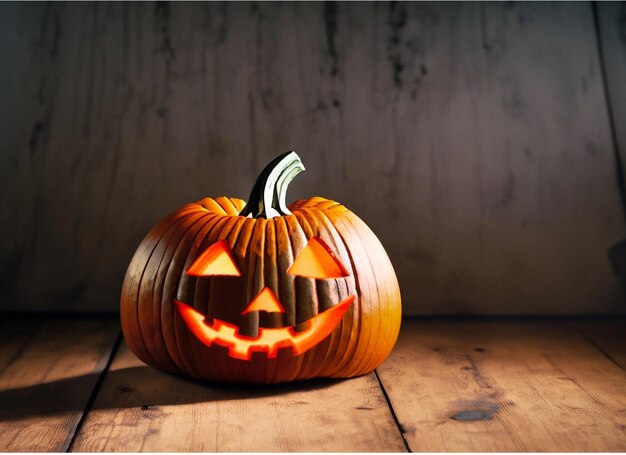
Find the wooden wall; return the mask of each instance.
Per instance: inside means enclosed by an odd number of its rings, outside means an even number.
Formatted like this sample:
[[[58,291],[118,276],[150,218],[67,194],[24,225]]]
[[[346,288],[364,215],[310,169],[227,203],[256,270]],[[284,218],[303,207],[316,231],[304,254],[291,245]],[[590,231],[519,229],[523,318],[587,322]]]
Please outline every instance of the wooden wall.
[[[0,3],[0,286],[3,310],[116,311],[124,270],[143,235],[161,217],[186,202],[220,194],[245,198],[258,171],[275,155],[294,148],[308,167],[290,186],[290,199],[319,195],[342,201],[372,227],[384,244],[397,270],[406,314],[549,314],[610,313],[626,311],[622,290],[608,263],[606,249],[626,236],[616,157],[626,148],[626,37],[624,5],[579,3],[227,3]]]

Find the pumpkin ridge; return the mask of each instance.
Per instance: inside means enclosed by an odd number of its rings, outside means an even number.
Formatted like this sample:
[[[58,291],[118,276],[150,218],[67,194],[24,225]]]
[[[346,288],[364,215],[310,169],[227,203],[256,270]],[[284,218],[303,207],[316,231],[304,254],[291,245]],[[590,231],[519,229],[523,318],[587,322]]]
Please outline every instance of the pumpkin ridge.
[[[189,203],[186,206],[168,215],[152,229],[148,233],[137,249],[130,263],[123,283],[120,304],[121,324],[122,330],[126,336],[126,341],[133,352],[143,361],[149,364],[154,362],[146,347],[142,337],[139,322],[139,292],[147,265],[161,239],[171,227],[175,225],[177,213],[181,212],[183,217],[191,215],[192,210],[186,211],[185,208],[189,209]],[[141,267],[141,273],[137,279],[136,274],[132,272],[135,267]]]
[[[355,363],[353,372],[368,373],[372,371],[376,366],[372,363],[378,358],[381,329],[381,325],[383,325],[382,312],[382,307],[386,300],[383,300],[380,292],[380,288],[377,282],[376,267],[371,256],[372,246],[363,238],[359,229],[350,222],[349,217],[352,212],[348,211],[345,207],[342,209],[338,207],[337,210],[342,210],[343,220],[347,228],[352,231],[359,245],[362,245],[362,258],[360,261],[367,272],[369,288],[368,296],[370,305],[367,311],[370,316],[369,319],[370,324],[368,336],[368,340],[363,356],[359,362]]]
[[[295,215],[289,215],[291,216],[281,217],[285,223],[287,235],[291,248],[293,261],[306,244],[306,236]],[[298,302],[302,300],[301,296],[307,294],[307,288],[310,288],[310,281],[303,279],[298,280],[298,277],[294,277],[293,286],[294,284],[294,312],[293,310],[294,327],[300,323],[301,319]],[[305,360],[305,355],[296,356],[296,363],[291,373],[286,380],[291,381],[302,378],[301,373],[303,369]]]
[[[213,198],[206,197],[196,202],[197,206],[198,205],[207,211],[220,215],[227,215],[227,214],[223,207]]]
[[[234,206],[236,211],[239,213],[242,211],[246,204],[246,201],[243,200],[239,198],[233,197],[229,197],[230,201],[233,205]]]
[[[167,316],[169,321],[176,321],[178,315],[172,298],[181,298],[188,302],[193,300],[191,296],[195,293],[196,277],[189,276],[185,273],[198,251],[202,251],[210,243],[210,239],[222,229],[226,222],[225,216],[213,212],[208,214],[209,219],[187,240],[189,246],[184,245],[178,256],[179,260],[166,274],[166,281],[171,275],[172,286],[169,294],[165,295],[165,284],[162,290],[161,305],[163,317]],[[196,349],[189,349],[194,344],[184,335],[180,336],[177,330],[179,323],[173,322],[172,329],[174,342],[171,348],[176,350],[187,374],[196,377],[202,377],[201,372],[205,362],[198,362],[198,358],[202,357]],[[173,257],[178,253],[180,246],[176,250]],[[174,265],[174,260],[169,264]]]
[[[185,232],[204,217],[203,212],[196,212],[174,224],[172,228],[161,238],[154,252],[146,266],[145,274],[149,280],[143,280],[139,289],[138,306],[138,314],[140,331],[145,344],[150,353],[155,364],[169,372],[177,371],[179,369],[164,350],[158,339],[159,327],[155,323],[160,324],[156,314],[160,307],[155,308],[154,297],[154,291],[161,283],[161,278],[164,272],[169,265],[169,249],[182,238]]]
[[[377,297],[371,301],[376,302],[375,315],[376,326],[372,326],[370,334],[370,342],[367,346],[371,345],[372,338],[377,339],[380,337],[386,342],[385,338],[386,332],[383,336],[383,330],[386,326],[383,322],[383,316],[381,310],[382,302],[387,302],[384,293],[381,292],[376,273],[376,268],[373,264],[370,256],[375,248],[370,248],[364,262],[368,262],[372,277],[373,287],[370,287],[370,291],[375,288]],[[365,356],[360,363],[355,366],[356,371],[372,371],[378,363],[377,362],[380,354],[369,357]],[[362,245],[368,244],[367,239],[363,239],[360,230],[351,222],[349,214],[346,214],[347,222],[352,228]],[[368,352],[379,353],[378,349],[368,349]]]
[[[245,218],[244,224],[233,250],[233,252],[239,260],[245,260],[249,257],[251,245],[257,220],[253,218]],[[254,374],[250,367],[249,362],[234,361],[228,358],[229,368],[237,368],[241,372],[242,382],[253,382],[252,378]],[[243,290],[242,291],[242,297],[245,302],[247,296],[247,275],[241,276]],[[238,315],[246,306],[236,309]],[[246,270],[246,274],[251,272]]]
[[[381,243],[375,235],[368,229],[365,222],[352,212],[346,214],[347,220],[358,230],[359,234],[363,241],[372,246],[370,250],[374,252],[377,256],[376,262],[380,264],[386,263],[386,267],[373,267],[377,287],[380,291],[380,283],[384,284],[383,291],[381,295],[381,302],[385,302],[385,315],[381,315],[381,323],[385,320],[383,317],[388,320],[394,317],[398,319],[397,324],[390,323],[384,324],[385,330],[382,340],[386,344],[379,351],[378,364],[382,362],[391,351],[397,339],[401,322],[401,294],[398,282],[391,262]]]
[[[301,277],[296,277],[296,283],[299,279],[303,289],[306,289],[306,297],[302,299],[296,296],[296,321],[302,324],[318,314],[319,314],[319,305],[317,287],[317,280],[311,278]],[[294,255],[294,260],[306,247],[310,238],[316,236],[311,227],[306,220],[301,218],[302,214],[295,212],[292,216],[295,225],[299,227],[303,235],[303,241],[297,255]],[[298,377],[304,379],[311,377],[312,371],[315,367],[315,351],[319,346],[316,347],[303,353],[303,360]],[[309,302],[312,302],[312,310],[304,314],[302,310],[310,308]]]
[[[333,241],[333,243],[338,254],[344,250],[341,256],[342,263],[346,264],[350,266],[349,275],[340,280],[335,280],[338,287],[340,282],[345,286],[345,297],[343,295],[339,297],[340,300],[348,296],[353,295],[358,299],[359,293],[356,281],[356,269],[349,254],[348,249],[336,226],[331,222],[326,214],[314,206],[309,206],[300,208],[303,213],[309,213],[314,216],[322,222]],[[344,357],[352,343],[351,336],[354,326],[354,319],[355,311],[353,308],[347,323],[345,317],[342,325],[340,343],[336,349],[332,359],[328,364],[335,366],[335,369],[339,370],[343,362],[345,362]],[[325,368],[324,375],[329,376],[332,369]]]
[[[341,231],[325,211],[314,207],[309,209],[319,212],[319,216],[326,220],[328,224],[335,232],[339,241],[341,241],[347,255],[351,271],[351,275],[345,279],[347,283],[350,278],[354,281],[354,288],[355,302],[352,309],[352,322],[347,340],[343,349],[337,351],[342,352],[338,362],[333,364],[335,366],[324,373],[330,377],[342,377],[338,374],[345,369],[353,361],[362,333],[361,325],[362,291],[355,260],[348,243]],[[348,294],[352,293],[348,285]]]
[[[217,226],[211,232],[207,234],[203,240],[203,245],[209,246],[214,243],[220,240],[226,240],[230,245],[231,241],[231,237],[237,238],[239,234],[244,221],[240,218],[226,215],[221,217],[224,221],[223,225]],[[216,372],[223,376],[225,370],[227,375],[233,377],[237,376],[235,372],[228,367],[227,362],[219,362],[215,349],[208,349],[203,346],[198,346],[197,353],[200,358],[201,370],[204,376],[211,375],[215,375]],[[202,279],[196,279],[195,286],[197,287],[199,282],[204,280],[208,281],[208,286],[211,287],[215,280],[222,277],[207,277]],[[206,307],[205,318],[209,319],[208,306],[208,301]],[[186,334],[190,343],[192,336],[187,329]],[[198,340],[193,339],[194,343]]]
[[[169,345],[168,340],[164,332],[164,327],[168,326],[169,319],[164,317],[167,313],[167,304],[164,294],[169,283],[168,279],[173,265],[179,249],[184,244],[189,232],[200,232],[207,224],[214,223],[218,215],[197,212],[198,218],[185,227],[185,223],[180,223],[177,233],[174,233],[166,245],[155,272],[155,279],[151,287],[150,303],[153,332],[153,349],[162,351],[162,355],[167,357],[175,365],[177,370],[182,371],[189,370],[185,364],[180,365],[180,359],[176,358],[177,351],[173,350]],[[176,237],[179,230],[181,235]],[[159,335],[161,339],[158,340]]]
[[[285,217],[276,217],[271,219],[275,224],[277,247],[277,270],[283,271],[279,276],[280,297],[281,302],[286,311],[284,318],[284,325],[295,326],[296,322],[296,300],[295,277],[286,273],[286,271],[294,259],[291,242]],[[277,370],[272,382],[284,382],[288,380],[290,371],[294,371],[297,366],[302,360],[301,356],[293,357],[290,352],[283,350],[279,350],[277,357]]]
[[[239,216],[239,212],[236,208],[235,206],[229,198],[225,196],[221,196],[216,198],[215,199],[215,200],[222,208],[227,216]]]
[[[266,233],[265,231],[266,243],[265,252],[266,262],[264,268],[264,277],[265,285],[271,289],[277,297],[282,307],[282,299],[279,282],[277,265],[277,250],[278,252],[277,242],[275,218],[270,218],[266,224]],[[267,359],[268,365],[265,372],[264,379],[265,383],[269,383],[274,382],[278,364],[278,354],[275,358]],[[265,319],[267,324],[272,327],[281,327],[285,325],[284,322],[285,318],[282,313],[269,313]]]
[[[234,247],[238,240],[240,236],[247,221],[246,218],[238,216],[234,228],[230,231],[226,237],[231,244],[232,242],[231,252],[232,250],[234,254]],[[242,381],[245,376],[243,367],[241,364],[241,362],[237,363],[226,356],[226,363],[228,363],[228,369],[233,372],[234,377],[237,377],[237,373]],[[213,350],[212,356],[217,367],[219,364],[218,359]],[[211,280],[212,284],[215,279],[219,277],[212,277]],[[223,350],[221,355],[224,355]],[[221,237],[221,233],[219,237]]]
[[[160,262],[162,259],[162,252],[167,248],[167,244],[183,223],[192,223],[201,217],[199,213],[194,211],[187,216],[182,217],[175,220],[158,240],[151,255],[145,263],[141,281],[138,285],[137,292],[137,303],[136,307],[137,315],[137,324],[140,338],[142,343],[149,355],[151,365],[160,365],[160,361],[153,351],[150,341],[152,338],[151,328],[152,314],[152,309],[149,304],[146,309],[145,297],[146,289],[153,290],[153,284],[147,284],[144,279],[144,275],[149,277],[156,261]]]
[[[248,260],[248,274],[246,278],[247,284],[247,291],[243,310],[256,296],[264,287],[265,237],[265,230],[268,220],[262,218],[256,220],[253,232],[248,248],[248,252],[247,256]],[[268,359],[253,355],[249,365],[254,382],[264,382],[265,378],[263,364]],[[259,330],[261,317],[260,312],[253,312],[245,316],[251,321],[251,336],[257,337]],[[242,328],[240,324],[240,333],[244,334]]]
[[[336,354],[337,350],[337,346],[341,341],[341,337],[344,330],[343,317],[342,322],[331,333],[316,349],[314,364],[316,368],[312,374],[314,377],[322,376],[327,364],[328,355],[332,352]],[[317,293],[319,305],[318,314],[329,309],[338,304],[344,299],[340,296],[337,283],[338,279],[320,279],[316,281]],[[336,251],[336,246],[324,223],[310,213],[307,208],[303,207],[296,211],[296,215],[300,215],[310,225],[315,227],[312,234],[321,238],[326,237],[332,239],[332,243]],[[329,292],[334,288],[335,292]]]
[[[184,332],[184,336],[188,344],[196,347],[197,354],[201,359],[200,363],[203,374],[209,377],[227,377],[236,378],[242,381],[243,375],[240,368],[238,372],[232,366],[223,352],[215,349],[208,349],[197,340],[194,335],[190,333],[186,325],[182,325]],[[226,215],[220,216],[225,221],[223,225],[203,238],[202,245],[206,247],[219,240],[226,240],[231,246],[231,251],[234,251],[234,247],[244,225],[246,220],[241,217],[237,217]],[[214,307],[219,304],[221,299],[218,295],[220,289],[216,289],[219,282],[217,280],[224,277],[207,277],[200,281],[200,285],[209,289],[205,308],[203,312],[208,321],[214,318],[216,309]],[[196,298],[199,280],[196,280],[196,287],[194,294],[194,309],[197,300]]]
[[[327,376],[327,365],[336,365],[336,360],[340,353],[339,348],[341,346],[347,327],[344,317],[339,327],[332,332],[330,341],[323,359],[319,363],[320,367],[316,373],[321,376]],[[339,256],[339,250],[335,237],[331,232],[325,217],[318,209],[316,214],[310,207],[302,207],[297,211],[308,219],[310,224],[314,219],[319,233],[322,232],[320,225],[324,230],[326,236],[332,240],[332,245]],[[349,276],[338,279],[331,279],[335,288],[334,302],[333,306],[352,295],[346,284],[346,289],[345,296],[339,289],[339,283],[341,282],[345,284],[347,279],[351,279],[355,271],[349,270]],[[345,258],[341,257],[341,262],[346,263]],[[350,329],[353,324],[350,323]],[[320,309],[322,311],[327,309]]]
[[[155,325],[154,336],[160,335],[162,349],[170,358],[172,362],[176,365],[178,370],[186,371],[185,365],[181,361],[178,351],[171,346],[166,328],[168,321],[166,307],[163,293],[169,269],[181,243],[187,237],[187,233],[195,229],[202,230],[216,215],[199,212],[202,216],[186,230],[182,233],[180,238],[173,249],[165,267],[161,264],[170,253],[170,245],[167,246],[157,270],[155,282],[152,292],[153,324]],[[162,279],[157,278],[162,275]]]
[[[349,343],[354,345],[350,352],[346,351],[346,363],[331,376],[334,377],[350,377],[355,370],[354,365],[358,364],[361,358],[367,354],[369,345],[369,332],[368,321],[363,315],[365,302],[369,299],[368,294],[364,287],[370,288],[369,278],[364,280],[361,276],[361,270],[357,264],[360,261],[354,256],[360,248],[364,248],[356,240],[341,218],[337,217],[334,210],[323,211],[335,227],[347,250],[351,266],[354,270],[355,286],[357,290],[358,302],[356,320],[356,338],[353,343],[353,335],[351,335]],[[358,254],[360,259],[361,254],[360,251]]]
[[[325,279],[316,280],[318,287],[319,312],[322,312],[338,304],[347,298],[352,297],[357,298],[356,294],[351,293],[346,290],[346,295],[342,295],[339,289],[339,282],[346,283],[346,280],[350,280],[353,273],[344,263],[346,260],[340,253],[335,239],[323,219],[313,212],[307,207],[301,207],[298,211],[310,224],[315,226],[316,233],[330,248],[337,255],[342,268],[347,272],[347,276]],[[335,328],[325,342],[319,345],[319,352],[316,358],[317,369],[314,376],[326,376],[327,365],[332,364],[338,353],[338,349],[341,344],[344,335],[348,325],[345,321],[347,319],[344,315],[339,326]],[[324,294],[327,296],[320,299],[319,294]]]

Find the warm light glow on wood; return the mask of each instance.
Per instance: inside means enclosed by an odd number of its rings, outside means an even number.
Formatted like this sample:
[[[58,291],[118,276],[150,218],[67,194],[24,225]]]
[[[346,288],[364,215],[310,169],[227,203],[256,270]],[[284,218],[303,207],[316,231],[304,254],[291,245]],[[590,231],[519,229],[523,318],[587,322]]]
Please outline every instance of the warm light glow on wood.
[[[225,240],[220,240],[207,248],[192,264],[186,272],[186,274],[194,276],[242,276],[232,255],[229,243]]]
[[[307,245],[294,262],[287,272],[290,274],[310,278],[323,279],[345,277],[350,275],[343,265],[324,241],[318,237],[314,237],[309,241]]]

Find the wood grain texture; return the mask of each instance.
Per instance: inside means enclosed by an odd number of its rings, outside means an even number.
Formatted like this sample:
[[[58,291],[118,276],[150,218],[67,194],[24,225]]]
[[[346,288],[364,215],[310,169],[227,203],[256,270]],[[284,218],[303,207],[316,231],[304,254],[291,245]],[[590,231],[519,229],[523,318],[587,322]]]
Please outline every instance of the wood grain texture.
[[[626,371],[626,321],[619,320],[617,321],[609,321],[589,322],[577,324],[577,328],[582,335],[606,357]]]
[[[186,203],[207,196],[247,197],[256,173],[273,157],[291,148],[298,150],[308,170],[291,184],[290,200],[318,195],[338,200],[366,221],[384,244],[398,273],[406,314],[431,313],[596,313],[624,311],[622,291],[605,258],[607,248],[624,237],[625,228],[615,176],[615,166],[591,5],[583,3],[495,3],[491,4],[347,3],[10,3],[0,5],[0,156],[0,273],[0,289],[8,299],[5,309],[47,309],[116,310],[124,272],[139,241],[161,217]]]
[[[626,451],[626,397],[623,392],[626,385],[626,371],[605,356],[572,327],[548,321],[494,322],[463,321],[447,322],[407,320],[404,325],[397,345],[391,357],[377,370],[412,451],[527,451]]]
[[[119,331],[119,324],[115,321],[96,321],[87,319],[42,321],[15,321],[4,319],[0,324],[0,452],[34,452],[44,451],[61,452],[67,449],[99,377],[108,360]]]
[[[284,452],[315,451],[330,452],[357,451],[404,451],[405,446],[374,374],[344,381],[334,380],[317,380],[278,386],[256,387],[202,385],[164,374],[146,366],[135,357],[123,344],[114,361],[91,411],[73,445],[73,451],[123,451],[140,452],[161,451],[184,452]]]

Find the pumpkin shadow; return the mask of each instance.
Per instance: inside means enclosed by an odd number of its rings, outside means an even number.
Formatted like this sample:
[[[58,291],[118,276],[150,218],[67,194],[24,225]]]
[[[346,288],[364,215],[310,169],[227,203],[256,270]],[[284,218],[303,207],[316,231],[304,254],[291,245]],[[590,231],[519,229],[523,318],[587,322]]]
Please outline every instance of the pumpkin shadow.
[[[22,387],[0,390],[0,422],[13,421],[34,417],[77,412],[82,413],[91,403],[91,410],[108,409],[138,408],[141,412],[157,409],[163,406],[244,400],[292,394],[294,402],[304,403],[306,398],[303,394],[312,390],[326,388],[343,381],[344,379],[319,378],[280,384],[256,385],[240,384],[234,385],[209,383],[187,379],[163,373],[147,366],[138,366],[108,371],[100,385],[100,374],[90,374]],[[95,399],[89,397],[95,394]]]

